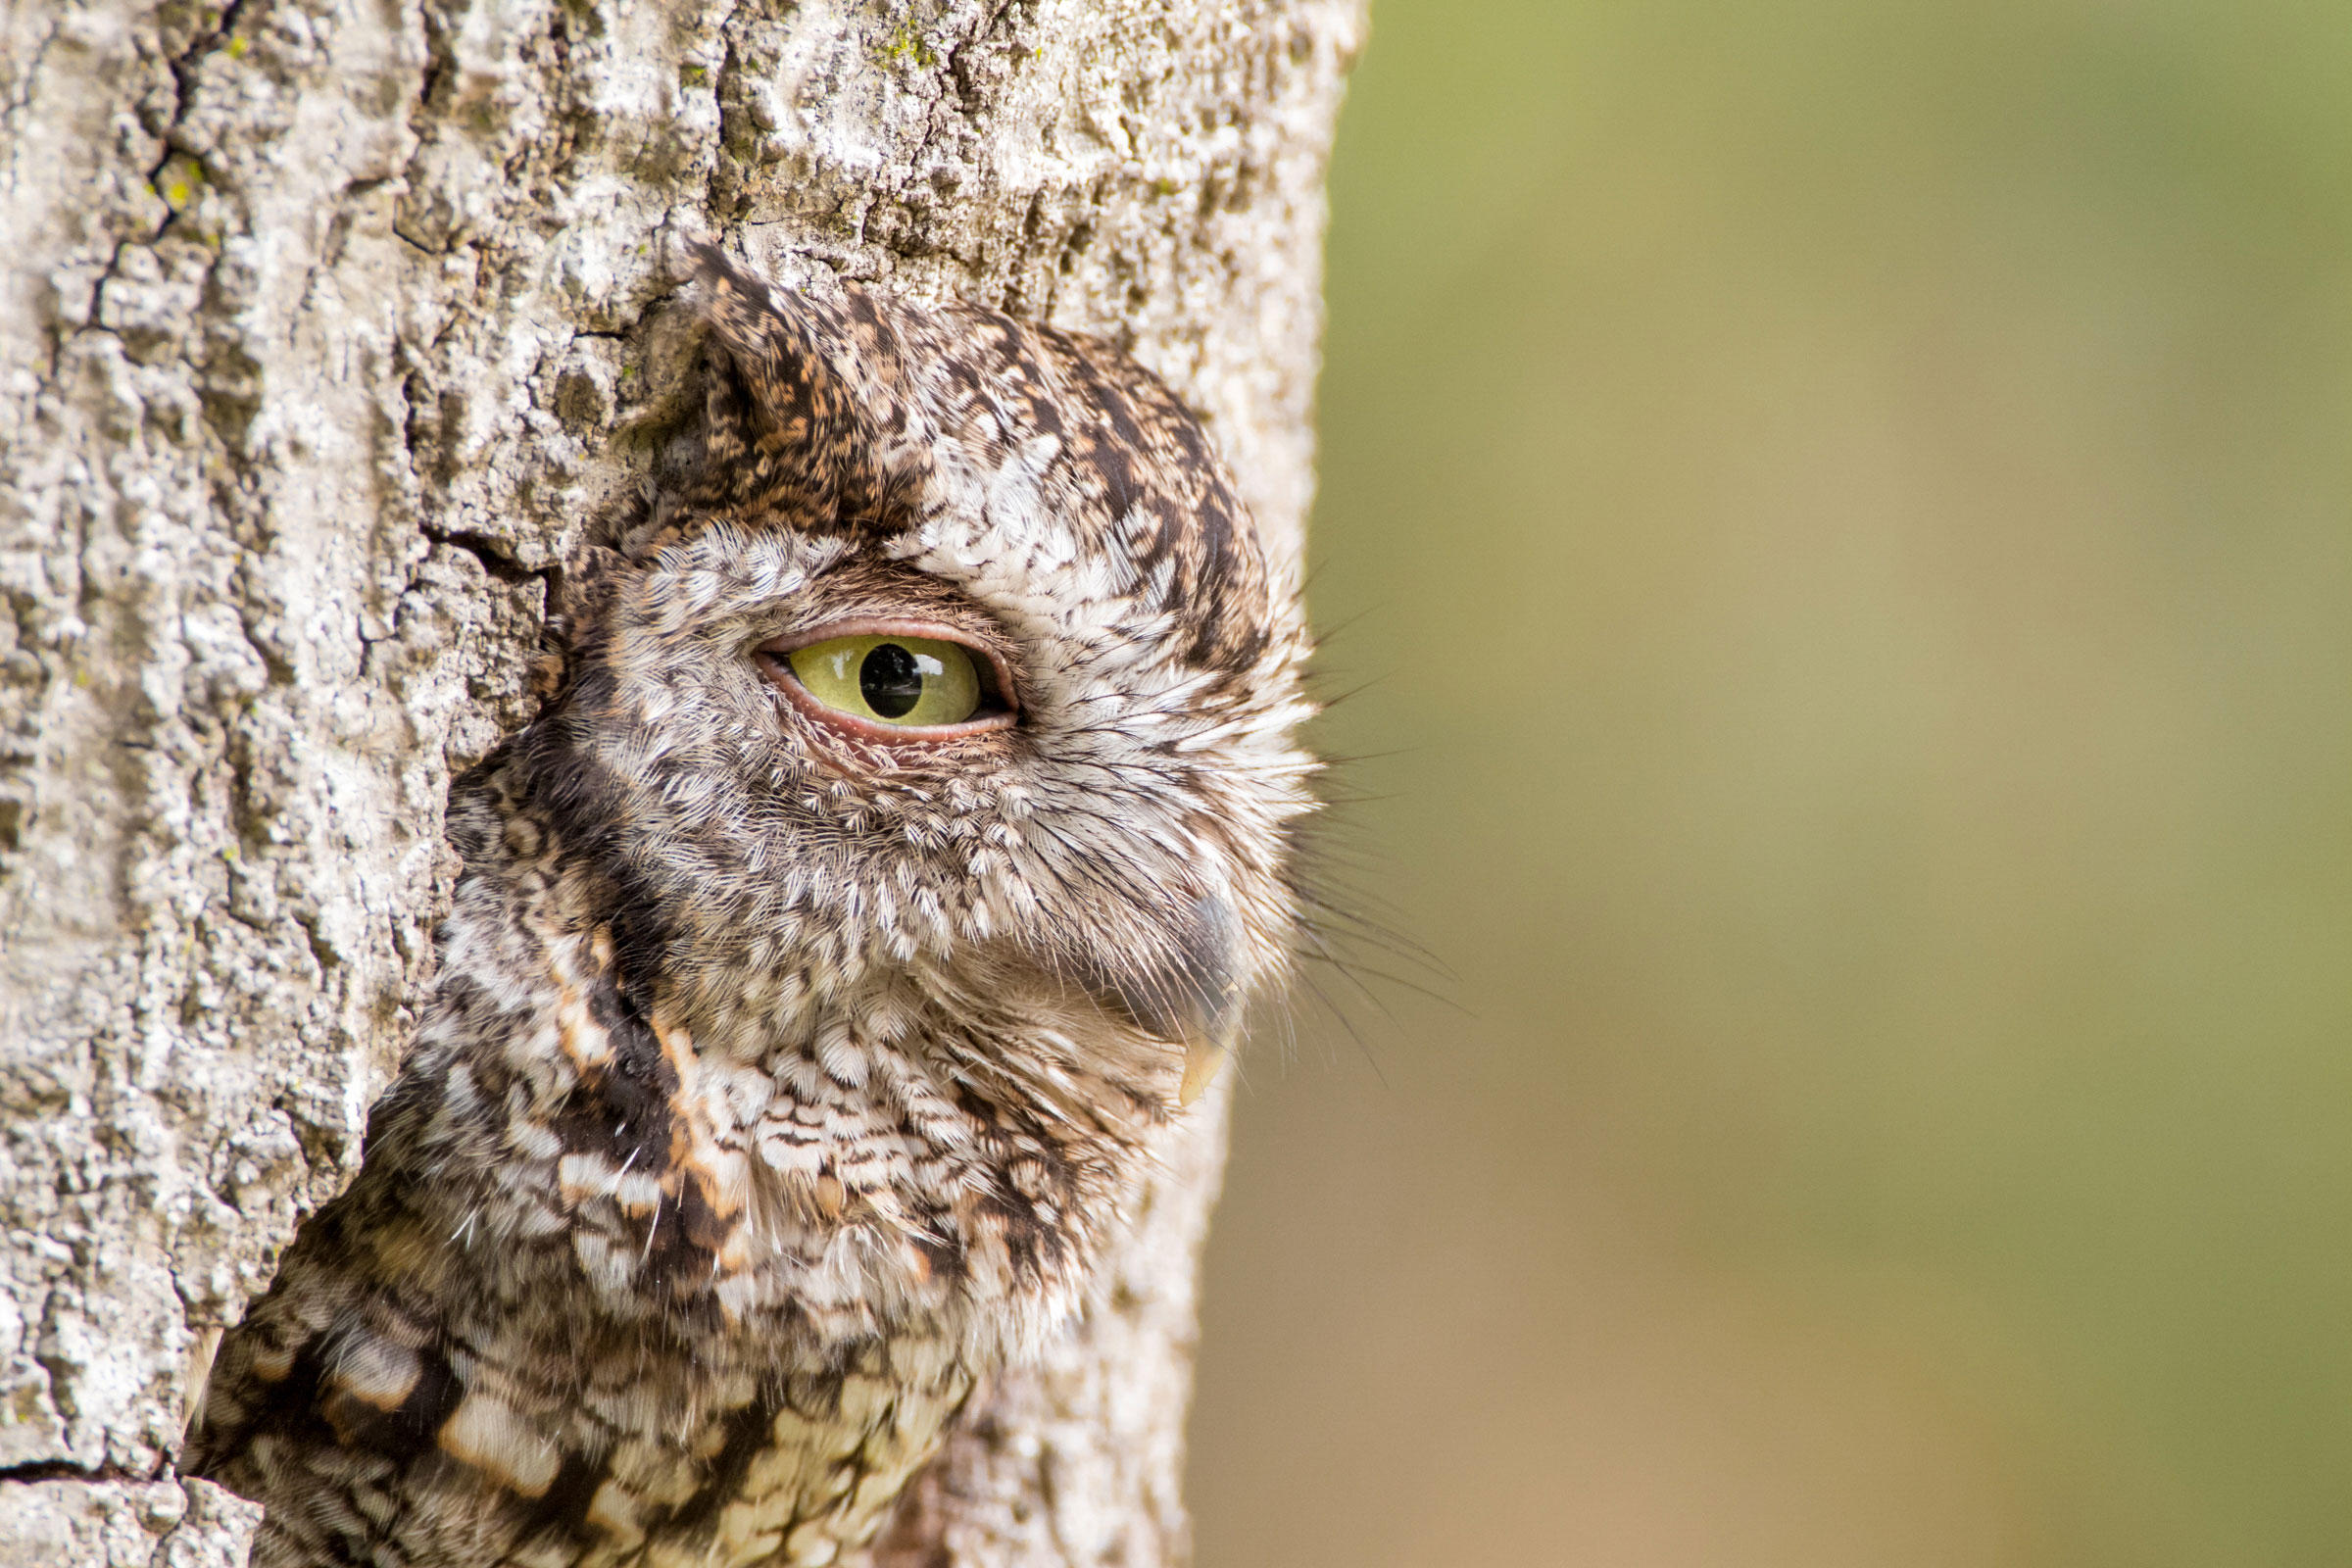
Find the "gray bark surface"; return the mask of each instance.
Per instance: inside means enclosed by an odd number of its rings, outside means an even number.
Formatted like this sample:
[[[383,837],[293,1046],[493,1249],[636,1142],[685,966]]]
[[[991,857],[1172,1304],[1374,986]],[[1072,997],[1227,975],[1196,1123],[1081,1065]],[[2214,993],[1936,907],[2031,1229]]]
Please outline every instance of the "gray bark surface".
[[[968,298],[1125,343],[1203,413],[1268,535],[1295,553],[1309,485],[1324,168],[1344,72],[1362,38],[1361,0],[942,0],[927,5],[466,0],[19,0],[0,31],[0,1566],[238,1564],[257,1510],[172,1469],[191,1382],[304,1216],[351,1178],[368,1104],[388,1082],[432,968],[432,930],[455,871],[440,835],[447,783],[520,721],[549,571],[625,465],[610,438],[647,377],[640,324],[675,291],[677,241],[715,235],[788,280],[827,269],[916,299]],[[1187,1555],[1180,1479],[1197,1254],[1222,1157],[1224,1102],[1211,1097],[1181,1154],[1150,1192],[1084,1325],[1046,1368],[1009,1379],[926,1477],[878,1557],[887,1563],[1166,1564]]]

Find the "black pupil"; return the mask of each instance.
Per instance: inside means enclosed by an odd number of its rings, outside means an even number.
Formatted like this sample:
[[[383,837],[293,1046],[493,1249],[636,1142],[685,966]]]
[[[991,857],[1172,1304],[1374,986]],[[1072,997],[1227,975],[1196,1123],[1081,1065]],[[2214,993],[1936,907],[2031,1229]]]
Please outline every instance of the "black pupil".
[[[884,717],[895,718],[909,712],[916,705],[922,695],[922,679],[913,654],[896,643],[882,643],[870,650],[862,661],[859,673],[860,692],[872,710]]]

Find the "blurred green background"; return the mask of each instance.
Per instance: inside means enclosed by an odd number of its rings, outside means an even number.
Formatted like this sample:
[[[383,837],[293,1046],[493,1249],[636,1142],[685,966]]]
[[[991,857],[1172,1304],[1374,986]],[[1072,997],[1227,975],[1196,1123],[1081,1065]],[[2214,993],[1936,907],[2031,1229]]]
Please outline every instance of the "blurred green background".
[[[1248,1062],[1228,1197],[1211,1249],[1193,1475],[1201,1566],[2352,1564],[2352,12],[2280,0],[1923,4],[1379,0],[1336,166],[1313,598],[1338,707],[1321,742],[1344,757],[1341,866],[1450,973],[1342,1004],[1363,1044],[1316,1006]]]

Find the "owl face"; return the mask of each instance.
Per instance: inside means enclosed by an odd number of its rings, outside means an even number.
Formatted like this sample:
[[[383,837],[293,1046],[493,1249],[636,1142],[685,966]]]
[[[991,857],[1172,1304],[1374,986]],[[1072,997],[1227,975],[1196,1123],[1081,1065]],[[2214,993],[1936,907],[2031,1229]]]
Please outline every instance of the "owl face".
[[[980,1101],[1096,1119],[1156,1118],[1230,1042],[1248,1000],[1284,974],[1295,914],[1288,843],[1314,766],[1296,743],[1305,633],[1195,419],[1151,376],[1110,350],[973,309],[925,313],[854,291],[841,306],[776,294],[712,254],[704,260],[703,418],[670,456],[662,487],[583,573],[563,694],[522,741],[548,808],[586,837],[611,889],[620,965],[652,1004],[708,1050],[754,1057],[794,1046],[857,1074],[866,1054],[913,1054]]]

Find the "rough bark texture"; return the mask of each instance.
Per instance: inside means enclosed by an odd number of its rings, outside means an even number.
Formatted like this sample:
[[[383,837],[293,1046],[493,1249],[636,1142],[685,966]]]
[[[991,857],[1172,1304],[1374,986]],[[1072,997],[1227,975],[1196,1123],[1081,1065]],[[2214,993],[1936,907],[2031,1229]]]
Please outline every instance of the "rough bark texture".
[[[237,1563],[255,1511],[217,1488],[172,1477],[190,1371],[260,1288],[299,1219],[352,1175],[367,1107],[388,1080],[431,966],[431,931],[454,870],[439,833],[447,782],[518,720],[548,573],[596,497],[626,474],[610,435],[646,378],[638,326],[674,289],[674,240],[718,234],[788,279],[824,267],[920,299],[966,297],[1126,342],[1206,415],[1268,533],[1294,544],[1308,490],[1323,168],[1344,70],[1361,38],[1360,0],[950,0],[915,5],[415,0],[25,0],[0,35],[7,266],[0,351],[0,1212],[9,1233],[0,1301],[0,1565]],[[1051,1367],[1010,1381],[927,1478],[880,1556],[893,1563],[1162,1564],[1186,1555],[1178,1484],[1198,1247],[1222,1154],[1223,1103],[1211,1102],[1186,1153],[1147,1197],[1089,1321]]]

